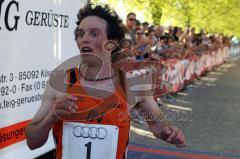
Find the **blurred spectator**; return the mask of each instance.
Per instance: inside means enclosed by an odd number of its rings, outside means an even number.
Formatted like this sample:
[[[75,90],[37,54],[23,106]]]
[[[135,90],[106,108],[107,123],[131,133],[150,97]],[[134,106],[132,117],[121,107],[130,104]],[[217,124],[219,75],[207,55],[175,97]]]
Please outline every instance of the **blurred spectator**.
[[[173,37],[175,41],[179,41],[179,39],[182,34],[183,33],[182,28],[178,27],[174,27],[173,32]]]
[[[135,43],[135,35],[136,19],[136,14],[132,12],[131,12],[127,15],[126,19],[126,23],[127,33],[125,34],[125,38],[131,40],[134,45]]]
[[[142,27],[141,27],[137,29],[136,32],[136,45],[135,47],[137,51],[136,56],[136,60],[140,60],[140,61],[144,60],[144,59],[149,57],[148,51],[149,47],[148,48],[149,43],[149,39],[146,37]]]
[[[149,23],[147,22],[143,22],[142,24],[144,33],[147,34],[148,32]]]
[[[141,27],[141,22],[138,20],[136,20],[136,25],[135,29],[139,29],[137,28]]]
[[[172,36],[173,36],[174,30],[173,26],[169,26],[168,28],[168,32],[167,35]]]
[[[154,27],[149,27],[147,36],[149,40],[150,44],[150,46],[152,46],[156,45],[157,39],[155,33]]]
[[[188,44],[188,43],[190,40],[190,35],[189,37],[190,32],[190,28],[188,27],[186,27],[184,32],[183,33],[179,38],[179,39],[182,43],[183,44],[189,45]]]
[[[165,35],[164,31],[164,27],[159,25],[160,26],[157,26],[155,30],[155,34],[158,42],[159,40],[160,42],[160,38]]]

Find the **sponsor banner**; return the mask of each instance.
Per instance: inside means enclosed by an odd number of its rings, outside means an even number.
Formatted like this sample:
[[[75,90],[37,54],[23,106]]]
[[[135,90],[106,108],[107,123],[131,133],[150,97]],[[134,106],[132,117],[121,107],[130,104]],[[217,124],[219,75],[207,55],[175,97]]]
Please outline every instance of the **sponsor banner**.
[[[88,0],[43,0],[39,1],[25,0],[0,0],[0,65],[1,69],[0,76],[0,112],[1,116],[0,125],[0,158],[5,159],[20,158],[16,156],[23,155],[27,158],[33,158],[54,148],[54,144],[51,140],[42,148],[38,150],[30,151],[26,144],[24,130],[26,126],[39,108],[45,87],[52,70],[58,65],[69,58],[79,54],[78,48],[74,39],[74,31],[76,24],[78,10],[86,4]],[[14,157],[12,151],[16,152]]]

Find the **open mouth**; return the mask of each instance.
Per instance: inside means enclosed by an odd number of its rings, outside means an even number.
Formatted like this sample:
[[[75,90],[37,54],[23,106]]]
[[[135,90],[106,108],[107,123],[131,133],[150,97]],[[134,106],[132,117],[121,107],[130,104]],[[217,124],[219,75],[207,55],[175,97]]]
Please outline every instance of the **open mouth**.
[[[89,47],[82,47],[81,52],[84,53],[89,53],[93,52],[93,49]]]

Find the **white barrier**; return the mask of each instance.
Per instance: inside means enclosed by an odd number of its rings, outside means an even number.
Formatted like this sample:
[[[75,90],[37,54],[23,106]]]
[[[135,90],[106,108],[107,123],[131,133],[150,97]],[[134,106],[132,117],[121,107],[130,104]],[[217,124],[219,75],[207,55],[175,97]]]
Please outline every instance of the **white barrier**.
[[[229,48],[227,47],[222,47],[224,48],[220,48],[217,50],[212,52],[208,51],[203,52],[201,55],[198,55],[192,54],[186,57],[182,58],[171,58],[161,59],[160,61],[156,62],[157,61],[152,62],[155,66],[153,67],[165,68],[161,66],[164,65],[166,69],[165,73],[163,74],[154,75],[155,79],[156,77],[161,79],[162,80],[158,82],[163,82],[164,80],[164,84],[162,83],[148,83],[151,84],[156,84],[160,86],[160,90],[156,90],[155,93],[155,98],[161,97],[161,95],[165,95],[167,93],[175,93],[181,91],[184,87],[186,85],[205,74],[208,71],[210,71],[216,67],[220,66],[222,64],[228,59],[230,54],[229,52]],[[128,72],[127,75],[129,78],[139,74],[145,74],[144,72],[139,70],[140,69],[133,69],[135,67],[132,67],[132,71]],[[132,62],[134,64],[143,65],[146,67],[151,64],[151,61],[145,60],[147,61],[137,62]],[[165,89],[165,84],[169,85],[167,89]],[[129,67],[131,63],[131,62],[128,62]],[[145,69],[147,68],[142,68]],[[126,68],[125,71],[127,70]]]
[[[229,53],[229,57],[232,58],[239,58],[240,56],[240,46],[238,45],[233,45],[230,49]]]
[[[88,1],[84,0],[43,0],[39,1],[25,0],[0,0],[0,65],[1,69],[0,76],[0,91],[1,95],[0,102],[0,112],[1,116],[0,125],[0,159],[15,159],[19,158],[23,159],[34,158],[54,148],[53,140],[49,140],[47,144],[41,148],[33,151],[29,150],[26,144],[24,132],[25,127],[30,121],[40,105],[43,91],[49,76],[50,70],[68,58],[78,54],[78,50],[74,38],[74,30],[76,26],[75,22],[77,18],[77,12]],[[50,134],[50,139],[52,138]]]
[[[184,85],[192,81],[206,73],[207,71],[211,71],[214,68],[224,63],[229,57],[229,48],[227,47],[223,47],[225,48],[220,48],[216,51],[211,52],[207,52],[203,54],[200,56],[195,55],[191,55],[186,58],[180,59],[176,58],[166,59],[161,61],[160,63],[164,64],[167,68],[167,69],[166,73],[162,76],[162,79],[168,82],[172,85],[172,90],[168,93],[175,93],[182,90],[181,89],[185,86]]]

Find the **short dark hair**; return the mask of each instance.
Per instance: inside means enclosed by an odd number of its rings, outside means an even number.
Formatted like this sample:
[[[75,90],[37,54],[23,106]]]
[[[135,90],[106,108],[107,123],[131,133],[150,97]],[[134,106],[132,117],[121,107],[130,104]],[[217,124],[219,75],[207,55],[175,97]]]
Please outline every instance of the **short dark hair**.
[[[136,15],[134,12],[131,12],[127,14],[127,18],[131,15],[137,16]]]
[[[136,20],[136,25],[141,25],[141,22],[138,20]]]
[[[154,26],[152,26],[148,28],[148,33],[147,31],[148,35],[152,32],[155,32]]]
[[[148,26],[150,24],[147,22],[143,22],[142,25],[144,25]]]
[[[75,37],[75,40],[77,40],[78,32],[78,27],[82,20],[87,17],[90,16],[96,16],[101,18],[105,20],[107,23],[106,31],[108,40],[115,40],[119,41],[123,39],[125,34],[123,29],[123,25],[122,20],[117,14],[115,11],[110,8],[107,4],[102,5],[98,4],[96,5],[90,4],[88,4],[83,7],[85,8],[80,9],[77,15],[77,20],[76,22],[77,26],[74,33]]]

